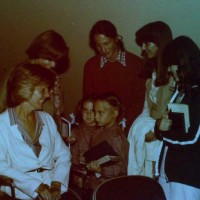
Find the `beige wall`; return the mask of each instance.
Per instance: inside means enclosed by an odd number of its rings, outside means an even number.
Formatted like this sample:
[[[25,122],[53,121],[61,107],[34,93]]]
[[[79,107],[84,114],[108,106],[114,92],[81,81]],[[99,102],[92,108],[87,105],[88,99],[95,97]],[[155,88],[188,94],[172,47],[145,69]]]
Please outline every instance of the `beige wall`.
[[[145,24],[157,20],[161,20],[169,24],[173,30],[174,36],[183,35],[187,35],[193,38],[196,43],[200,46],[200,0],[1,0],[0,5],[0,76],[0,84],[2,86],[5,75],[11,67],[25,58],[24,51],[34,37],[38,34],[48,29],[53,29],[61,33],[64,37],[70,48],[71,66],[68,72],[62,76],[62,80],[65,98],[65,109],[66,113],[70,113],[74,111],[75,106],[82,95],[82,79],[84,62],[94,54],[88,45],[88,34],[91,27],[97,20],[104,19],[110,20],[117,26],[119,34],[124,37],[125,47],[139,56],[140,50],[134,41],[134,34],[136,30]]]

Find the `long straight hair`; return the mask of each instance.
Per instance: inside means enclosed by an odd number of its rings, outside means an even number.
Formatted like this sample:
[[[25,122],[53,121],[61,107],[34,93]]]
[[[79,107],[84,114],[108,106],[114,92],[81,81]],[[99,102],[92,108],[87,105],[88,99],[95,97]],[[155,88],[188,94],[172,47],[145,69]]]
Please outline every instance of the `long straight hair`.
[[[199,47],[195,44],[193,40],[186,36],[179,36],[168,44],[163,53],[162,58],[162,63],[161,67],[162,73],[161,73],[159,78],[163,81],[163,83],[167,82],[168,78],[168,76],[166,76],[169,66],[174,65],[178,65],[178,72],[180,80],[179,87],[183,89],[187,89],[187,88],[192,86],[193,85],[200,85],[200,51]]]
[[[165,47],[172,39],[172,33],[170,28],[169,25],[161,21],[154,21],[156,22],[152,22],[145,25],[141,28],[135,33],[136,38],[135,39],[136,43],[141,47],[142,47],[142,44],[146,42],[153,42],[158,48],[158,53],[156,57],[149,59],[144,56],[144,68],[142,71],[141,76],[146,79],[151,77],[153,70],[154,72],[155,70],[159,77],[160,70],[161,56],[163,51]],[[156,85],[159,85],[159,82],[156,81]]]

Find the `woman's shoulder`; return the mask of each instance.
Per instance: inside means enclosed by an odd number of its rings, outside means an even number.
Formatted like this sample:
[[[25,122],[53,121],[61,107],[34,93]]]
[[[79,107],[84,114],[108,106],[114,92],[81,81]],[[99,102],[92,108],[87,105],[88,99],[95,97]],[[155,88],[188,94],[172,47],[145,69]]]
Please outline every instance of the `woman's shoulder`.
[[[4,111],[0,113],[0,117],[2,118],[3,117],[8,116],[8,109],[4,110]]]
[[[54,121],[53,117],[51,117],[53,116],[48,113],[44,111],[36,111],[41,118],[46,121]]]
[[[0,125],[3,123],[1,122],[7,123],[11,122],[9,120],[9,114],[8,110],[6,110],[1,113],[0,114],[0,121],[1,121]]]
[[[6,110],[0,114],[0,132],[5,133],[6,129],[9,127],[11,127],[10,118],[9,119],[9,114],[8,110]],[[2,130],[4,131],[1,131]]]

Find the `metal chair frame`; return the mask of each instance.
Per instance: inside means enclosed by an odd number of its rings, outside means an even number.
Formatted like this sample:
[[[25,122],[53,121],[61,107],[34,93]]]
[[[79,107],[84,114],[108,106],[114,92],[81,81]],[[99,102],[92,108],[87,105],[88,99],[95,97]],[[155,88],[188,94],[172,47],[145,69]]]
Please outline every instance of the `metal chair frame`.
[[[9,177],[2,175],[0,175],[0,187],[3,186],[9,186],[11,189],[11,199],[15,200],[15,191],[13,181],[13,179]]]

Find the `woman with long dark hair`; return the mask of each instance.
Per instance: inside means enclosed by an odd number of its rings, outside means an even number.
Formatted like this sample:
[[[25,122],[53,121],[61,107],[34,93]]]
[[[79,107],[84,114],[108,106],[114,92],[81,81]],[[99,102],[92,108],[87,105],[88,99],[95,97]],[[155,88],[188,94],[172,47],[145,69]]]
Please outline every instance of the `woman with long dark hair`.
[[[179,199],[186,200],[190,199],[195,200],[200,200],[200,171],[199,173],[200,165],[200,50],[193,40],[185,36],[180,36],[169,43],[163,53],[162,60],[162,69],[164,75],[167,70],[169,74],[173,75],[177,85],[177,91],[173,96],[174,101],[171,103],[181,104],[189,108],[189,123],[190,125],[188,129],[182,130],[177,128],[174,120],[169,113],[165,113],[163,117],[159,120],[157,120],[155,129],[157,137],[163,140],[163,153],[161,157],[161,164],[159,181],[164,189],[167,199],[172,200]],[[170,77],[168,76],[159,77],[165,82]]]
[[[143,175],[151,177],[155,177],[156,172],[155,169],[155,165],[159,151],[160,141],[156,139],[154,132],[154,128],[156,119],[160,118],[165,110],[170,99],[173,91],[173,78],[171,77],[167,85],[161,84],[157,84],[157,77],[160,72],[159,68],[160,62],[160,58],[164,48],[168,42],[172,40],[172,33],[170,27],[166,23],[159,21],[155,21],[157,22],[152,22],[145,25],[136,32],[136,42],[141,48],[141,53],[143,57],[144,63],[144,68],[141,75],[146,81],[146,98],[144,103],[144,107],[142,112],[133,123],[131,127],[128,135],[128,139],[130,144],[129,152],[128,173],[130,175]]]

